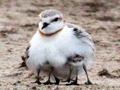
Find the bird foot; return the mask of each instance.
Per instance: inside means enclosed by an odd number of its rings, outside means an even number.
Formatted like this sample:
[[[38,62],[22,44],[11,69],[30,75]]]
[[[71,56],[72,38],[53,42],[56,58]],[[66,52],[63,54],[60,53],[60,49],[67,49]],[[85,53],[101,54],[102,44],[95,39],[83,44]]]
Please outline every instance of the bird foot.
[[[72,85],[80,85],[76,83],[78,82],[76,80],[70,83]]]
[[[76,80],[72,82],[69,84],[65,84],[68,85],[80,85],[76,83],[78,82]]]

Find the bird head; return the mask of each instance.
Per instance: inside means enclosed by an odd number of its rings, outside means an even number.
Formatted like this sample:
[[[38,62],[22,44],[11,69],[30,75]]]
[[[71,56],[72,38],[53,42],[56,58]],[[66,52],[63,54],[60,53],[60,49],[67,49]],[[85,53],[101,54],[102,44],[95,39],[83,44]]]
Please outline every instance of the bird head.
[[[39,15],[40,19],[39,25],[39,29],[42,33],[47,34],[55,33],[56,32],[64,27],[63,15],[58,11],[54,9],[50,9],[42,11]]]

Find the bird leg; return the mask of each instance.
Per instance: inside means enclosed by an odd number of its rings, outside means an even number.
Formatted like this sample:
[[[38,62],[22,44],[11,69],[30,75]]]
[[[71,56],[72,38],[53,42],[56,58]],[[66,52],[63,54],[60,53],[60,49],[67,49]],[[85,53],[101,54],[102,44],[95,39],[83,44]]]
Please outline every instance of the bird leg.
[[[78,85],[80,84],[77,84],[78,76],[78,70],[76,70],[76,78],[73,82],[72,81],[70,85]]]
[[[70,82],[71,78],[71,75],[73,70],[71,66],[70,67],[69,71],[70,69],[70,73],[68,79],[65,81]]]
[[[39,85],[42,83],[38,80],[40,79],[39,76],[40,73],[40,69],[38,69],[37,72],[37,80],[33,83],[37,83]]]
[[[60,81],[58,78],[53,75],[56,81],[54,84],[59,85]]]
[[[69,76],[67,80],[61,82],[68,82],[69,83],[71,79],[71,75],[73,70],[71,66],[70,65],[70,70],[69,68],[70,72]]]
[[[85,64],[83,64],[83,68],[87,77],[87,82],[84,83],[87,85],[91,85],[92,84],[88,76],[87,70]]]
[[[51,82],[50,81],[50,77],[52,73],[53,69],[52,67],[49,72],[48,79],[45,83],[42,83],[46,85],[51,84],[55,84]]]

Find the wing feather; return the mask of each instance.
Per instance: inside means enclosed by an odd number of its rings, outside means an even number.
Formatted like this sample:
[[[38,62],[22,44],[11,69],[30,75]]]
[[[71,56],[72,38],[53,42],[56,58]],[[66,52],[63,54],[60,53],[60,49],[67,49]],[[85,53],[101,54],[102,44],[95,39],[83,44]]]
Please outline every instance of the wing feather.
[[[26,61],[29,57],[29,51],[30,45],[28,45],[25,52],[23,56],[21,56],[21,57],[23,61],[20,65],[20,67],[27,67],[26,62]]]
[[[75,31],[75,36],[79,39],[83,38],[87,39],[82,42],[85,43],[86,43],[86,44],[91,46],[92,50],[95,51],[95,46],[91,37],[90,34],[87,33],[84,28],[81,27],[77,25],[69,23],[66,23],[64,24],[70,28],[73,28],[74,33]]]

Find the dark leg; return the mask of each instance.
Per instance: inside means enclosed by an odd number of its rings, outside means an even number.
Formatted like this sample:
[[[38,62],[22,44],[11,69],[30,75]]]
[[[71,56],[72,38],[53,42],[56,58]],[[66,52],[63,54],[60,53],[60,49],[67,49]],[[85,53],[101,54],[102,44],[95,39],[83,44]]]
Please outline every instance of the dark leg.
[[[54,77],[56,81],[54,84],[59,85],[60,81],[57,77],[54,76]]]
[[[59,85],[60,81],[60,79],[59,79],[53,74],[54,77],[56,82],[53,84]]]
[[[88,85],[91,85],[92,84],[88,76],[87,70],[85,64],[83,64],[83,68],[87,77],[87,82],[84,84]]]
[[[37,80],[33,83],[38,83],[39,86],[41,83],[39,80],[40,69],[38,69],[37,74]]]
[[[76,70],[76,78],[73,82],[72,81],[70,85],[78,85],[80,84],[77,84],[78,76],[78,70]]]
[[[73,70],[71,66],[70,67],[69,71],[70,69],[70,73],[68,79],[67,78],[66,82],[70,82],[71,78],[72,70]]]
[[[50,77],[53,70],[53,68],[51,68],[49,74],[47,82],[43,83],[44,84],[46,85],[51,84],[55,84],[51,82],[50,81]]]

